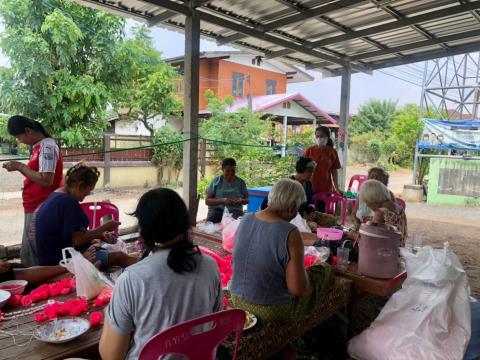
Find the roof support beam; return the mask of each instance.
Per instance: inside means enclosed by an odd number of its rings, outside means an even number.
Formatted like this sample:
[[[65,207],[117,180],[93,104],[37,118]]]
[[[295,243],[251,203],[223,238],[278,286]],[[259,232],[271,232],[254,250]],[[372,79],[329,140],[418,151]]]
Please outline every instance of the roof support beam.
[[[201,20],[245,35],[269,42],[276,45],[326,61],[343,66],[350,65],[348,62],[340,58],[328,55],[316,50],[311,49],[311,43],[299,44],[295,42],[286,40],[266,33],[260,30],[237,23],[221,17],[204,12],[200,7],[193,12],[188,6],[172,2],[168,0],[141,0],[144,2],[153,4],[164,7],[168,10],[174,11],[189,16],[195,12]],[[370,73],[369,68],[361,65],[351,65],[352,69],[361,72]],[[341,1],[334,3],[338,5]]]
[[[282,49],[284,50],[274,51],[276,52],[267,53],[265,56],[266,59],[271,59],[279,57],[288,55],[292,53],[294,53],[294,51],[289,49]],[[329,64],[328,61],[327,64]]]
[[[238,33],[237,33],[217,39],[216,42],[217,46],[221,46],[238,40],[242,39],[246,37],[245,35]]]
[[[174,16],[178,14],[177,13],[172,11],[167,10],[159,14],[148,20],[148,26],[151,27],[157,24]]]
[[[268,32],[297,22],[304,21],[307,19],[316,17],[345,7],[352,6],[365,1],[366,0],[339,0],[339,1],[312,9],[304,10],[300,10],[297,8],[297,13],[266,24],[263,27],[263,31]]]
[[[436,38],[432,40],[428,40],[412,43],[383,50],[375,51],[352,56],[350,58],[351,61],[354,61],[369,58],[385,55],[401,51],[406,51],[439,44],[449,42],[480,36],[480,30],[474,30],[470,31]]]
[[[319,47],[359,38],[393,30],[423,22],[454,15],[474,10],[480,7],[480,3],[468,3],[470,4],[458,5],[424,14],[410,17],[377,26],[375,26],[361,30],[355,31],[350,34],[341,35],[313,42],[314,47]]]

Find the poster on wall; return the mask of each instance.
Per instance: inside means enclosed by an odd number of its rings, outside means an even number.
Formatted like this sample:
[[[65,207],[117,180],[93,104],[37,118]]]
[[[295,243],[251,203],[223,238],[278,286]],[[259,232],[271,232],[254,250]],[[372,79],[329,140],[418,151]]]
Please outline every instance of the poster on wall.
[[[420,137],[418,145],[418,149],[436,149],[441,150],[445,149],[466,150],[471,150],[480,151],[480,120],[460,121],[451,121],[428,119],[424,120],[425,125],[424,129]]]

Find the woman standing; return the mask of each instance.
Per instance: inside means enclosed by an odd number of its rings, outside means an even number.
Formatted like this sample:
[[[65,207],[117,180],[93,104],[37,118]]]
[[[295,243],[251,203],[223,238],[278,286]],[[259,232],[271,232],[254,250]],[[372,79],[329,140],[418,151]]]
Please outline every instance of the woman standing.
[[[324,192],[336,192],[341,193],[338,182],[338,171],[341,167],[337,152],[333,147],[333,142],[330,136],[330,131],[327,127],[321,126],[315,130],[315,139],[316,145],[309,147],[305,152],[304,156],[313,159],[317,165],[315,168],[312,179],[313,189],[315,193]]]
[[[8,172],[18,171],[25,176],[22,194],[25,216],[21,252],[21,260],[24,265],[28,267],[36,263],[35,255],[28,240],[28,233],[31,220],[35,209],[53,192],[61,186],[62,180],[63,159],[59,148],[55,141],[38,121],[20,115],[16,115],[9,118],[7,127],[9,134],[15,137],[19,142],[33,147],[29,160],[27,164],[17,161],[10,161],[2,165]]]

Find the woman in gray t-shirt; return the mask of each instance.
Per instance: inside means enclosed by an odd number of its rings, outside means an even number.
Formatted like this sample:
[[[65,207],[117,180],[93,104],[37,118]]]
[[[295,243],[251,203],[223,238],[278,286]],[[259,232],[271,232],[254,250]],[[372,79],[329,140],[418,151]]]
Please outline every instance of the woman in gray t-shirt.
[[[223,213],[226,206],[231,214],[232,213],[235,219],[243,215],[243,205],[248,204],[249,202],[249,197],[247,188],[244,180],[236,176],[236,161],[232,158],[227,158],[222,161],[222,175],[216,176],[206,190],[206,203],[209,208],[206,220],[215,223],[219,223],[222,219]]]
[[[111,301],[106,311],[105,323],[99,347],[102,360],[115,359],[137,359],[143,346],[150,338],[173,325],[221,310],[223,303],[223,295],[218,268],[214,260],[207,256],[203,256],[190,240],[188,234],[190,228],[188,211],[185,204],[178,194],[172,190],[162,188],[149,191],[142,196],[133,215],[138,219],[139,228],[146,247],[143,260],[127,268],[117,281]]]

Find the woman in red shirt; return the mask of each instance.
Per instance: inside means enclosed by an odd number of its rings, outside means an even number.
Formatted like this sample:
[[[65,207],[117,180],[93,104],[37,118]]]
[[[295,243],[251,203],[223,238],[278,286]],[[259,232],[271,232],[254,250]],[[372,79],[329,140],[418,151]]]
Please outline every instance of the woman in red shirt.
[[[24,266],[33,266],[36,262],[35,255],[31,248],[28,238],[28,232],[33,214],[35,210],[49,195],[62,185],[63,173],[63,162],[60,150],[54,139],[53,139],[39,122],[20,115],[16,115],[9,118],[7,127],[9,134],[15,137],[19,142],[33,147],[29,160],[27,164],[17,161],[10,161],[3,164],[3,168],[10,172],[15,171],[19,171],[25,176],[22,194],[25,217],[21,253],[21,259]]]
[[[315,139],[316,145],[311,146],[305,151],[304,156],[313,159],[317,165],[313,174],[312,182],[314,193],[323,192],[336,192],[341,193],[338,184],[338,171],[341,167],[337,152],[333,147],[333,142],[330,136],[330,131],[327,127],[321,126],[315,130]]]

